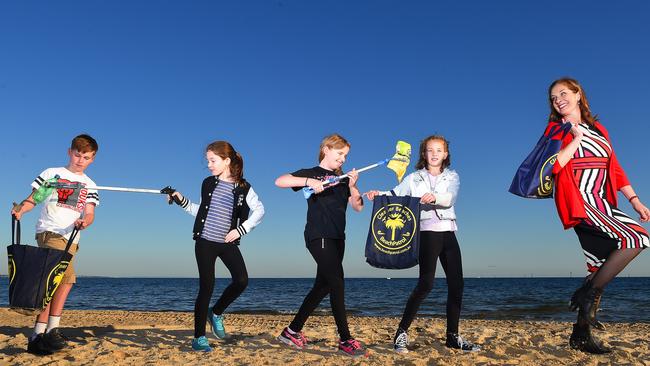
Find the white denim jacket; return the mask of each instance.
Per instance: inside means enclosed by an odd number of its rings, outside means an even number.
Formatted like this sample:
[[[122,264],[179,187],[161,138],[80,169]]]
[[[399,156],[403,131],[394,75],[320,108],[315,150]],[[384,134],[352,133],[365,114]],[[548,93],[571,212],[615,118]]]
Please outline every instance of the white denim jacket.
[[[383,194],[394,194],[400,196],[422,197],[426,193],[433,193],[436,198],[435,204],[421,205],[421,209],[420,219],[424,220],[432,218],[435,213],[440,220],[456,220],[454,206],[458,194],[460,183],[459,175],[452,169],[447,168],[438,176],[435,187],[431,187],[431,183],[426,169],[422,169],[414,172],[405,177],[400,184],[396,186],[393,190],[381,192]]]

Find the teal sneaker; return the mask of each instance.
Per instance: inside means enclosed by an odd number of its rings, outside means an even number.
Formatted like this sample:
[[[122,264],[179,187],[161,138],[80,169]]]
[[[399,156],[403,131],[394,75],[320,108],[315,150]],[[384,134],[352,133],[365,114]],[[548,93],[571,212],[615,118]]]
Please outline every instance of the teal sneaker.
[[[223,324],[224,316],[222,315],[217,315],[212,312],[211,313],[211,314],[209,322],[212,329],[212,332],[216,338],[220,339],[224,339],[226,338],[226,334],[225,329]]]
[[[198,338],[194,338],[192,342],[192,349],[196,351],[210,352],[212,349],[209,344],[208,339],[204,336],[202,336]]]

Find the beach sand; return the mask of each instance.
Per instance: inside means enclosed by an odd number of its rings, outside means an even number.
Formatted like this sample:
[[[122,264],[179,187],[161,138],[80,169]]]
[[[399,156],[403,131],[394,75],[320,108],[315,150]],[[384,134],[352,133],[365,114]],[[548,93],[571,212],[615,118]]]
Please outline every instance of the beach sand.
[[[291,316],[226,314],[225,326],[231,337],[225,341],[216,341],[207,326],[208,335],[214,350],[209,353],[191,351],[190,344],[193,333],[193,314],[184,312],[90,311],[65,311],[61,326],[62,331],[70,340],[70,347],[51,356],[38,357],[25,352],[27,337],[32,331],[34,318],[16,313],[6,308],[0,308],[0,365],[66,365],[71,364],[118,365],[194,365],[205,364],[234,365],[273,365],[296,364],[325,365],[391,365],[618,365],[650,365],[650,345],[647,339],[650,331],[650,323],[608,324],[608,331],[595,333],[615,350],[612,354],[596,356],[572,350],[568,345],[571,324],[564,322],[501,321],[487,320],[461,320],[461,332],[467,339],[482,344],[484,350],[474,353],[465,353],[444,347],[445,319],[419,318],[413,324],[409,333],[413,350],[404,356],[392,352],[392,338],[399,318],[349,317],[351,334],[368,346],[368,358],[354,359],[338,354],[335,348],[337,337],[333,320],[330,316],[312,316],[303,331],[313,344],[309,349],[302,351],[291,349],[277,341],[276,337],[291,320]]]

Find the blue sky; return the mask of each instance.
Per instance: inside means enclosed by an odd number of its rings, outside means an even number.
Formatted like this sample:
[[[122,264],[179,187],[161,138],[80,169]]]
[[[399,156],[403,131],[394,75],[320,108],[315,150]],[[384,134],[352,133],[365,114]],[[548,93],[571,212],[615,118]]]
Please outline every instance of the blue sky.
[[[159,188],[171,184],[192,199],[198,199],[201,180],[209,174],[204,161],[204,147],[213,140],[229,140],[245,158],[245,174],[265,203],[267,214],[262,224],[244,239],[241,247],[251,277],[312,277],[316,266],[302,242],[306,205],[300,194],[274,187],[273,180],[281,174],[317,164],[317,148],[322,136],[337,131],[352,143],[346,168],[360,167],[391,155],[398,139],[409,141],[415,150],[423,137],[438,132],[451,140],[452,166],[461,176],[461,192],[456,206],[465,276],[582,276],[586,270],[575,233],[563,230],[551,200],[524,200],[506,192],[515,170],[542,133],[548,113],[546,90],[551,80],[568,75],[580,80],[594,109],[610,132],[619,158],[639,196],[650,204],[650,175],[646,160],[650,129],[646,108],[650,95],[650,52],[647,16],[650,6],[643,2],[568,2],[535,4],[517,1],[400,2],[396,1],[295,1],[90,1],[1,3],[0,8],[0,121],[3,127],[1,187],[8,215],[11,201],[23,200],[34,177],[46,167],[66,165],[69,140],[81,132],[91,133],[100,143],[99,155],[87,172],[99,185]],[[83,234],[76,266],[81,275],[134,276],[197,276],[191,233],[193,218],[155,195],[102,192],[95,224]],[[345,268],[347,277],[416,276],[417,270],[389,271],[370,268],[363,257],[371,204],[361,213],[349,211]],[[389,188],[397,183],[391,170],[380,168],[361,174],[360,190]],[[623,274],[650,276],[650,256],[644,252]],[[36,210],[23,218],[24,241],[31,241],[37,214]],[[9,214],[0,234],[9,243]],[[228,276],[222,265],[217,265],[218,276]],[[633,214],[625,199],[621,208]],[[0,273],[6,273],[6,263],[1,262]]]

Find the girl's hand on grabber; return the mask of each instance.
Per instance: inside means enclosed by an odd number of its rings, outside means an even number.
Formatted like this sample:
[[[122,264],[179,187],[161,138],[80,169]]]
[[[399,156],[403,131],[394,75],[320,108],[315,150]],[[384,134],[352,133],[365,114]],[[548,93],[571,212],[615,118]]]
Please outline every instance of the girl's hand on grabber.
[[[356,185],[359,175],[358,177],[358,173],[355,168],[353,170],[347,173],[347,174],[349,178],[349,187],[353,187]]]
[[[228,243],[232,242],[240,238],[240,235],[238,231],[236,230],[232,230],[226,235],[225,240],[225,242]]]
[[[184,199],[184,197],[181,193],[176,191],[170,196],[169,197],[169,202],[171,203],[172,199],[176,204],[181,205]]]
[[[179,205],[181,205],[183,201],[184,198],[182,194],[170,186],[166,186],[168,187],[163,188],[160,192],[167,195],[167,200],[168,204],[172,204],[172,202],[174,202]]]
[[[315,194],[321,193],[324,189],[323,182],[313,178],[307,178],[306,180],[307,186],[308,186],[313,189]]]

